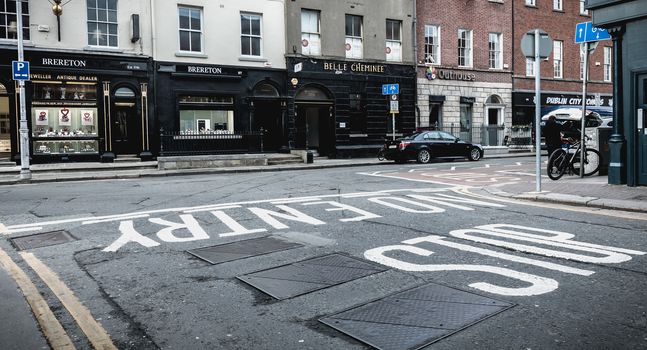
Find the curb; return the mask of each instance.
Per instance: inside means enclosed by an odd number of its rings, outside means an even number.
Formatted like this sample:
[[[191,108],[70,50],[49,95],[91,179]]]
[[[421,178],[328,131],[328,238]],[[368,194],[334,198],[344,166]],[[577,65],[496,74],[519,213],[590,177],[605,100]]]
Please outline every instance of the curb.
[[[514,199],[535,201],[540,202],[561,204],[611,210],[631,211],[632,212],[647,213],[647,203],[643,203],[629,200],[607,199],[596,197],[586,197],[574,195],[557,193],[547,193],[543,194],[525,193],[516,194],[510,193],[496,189],[485,187],[482,189],[491,194],[496,196]]]

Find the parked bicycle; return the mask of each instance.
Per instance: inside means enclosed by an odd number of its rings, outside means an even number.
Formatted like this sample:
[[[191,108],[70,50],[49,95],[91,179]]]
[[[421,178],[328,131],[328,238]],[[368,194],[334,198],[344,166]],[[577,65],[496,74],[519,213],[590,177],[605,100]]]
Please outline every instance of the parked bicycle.
[[[588,176],[592,175],[598,171],[600,166],[600,154],[598,150],[587,147],[582,161],[581,156],[582,151],[581,142],[578,140],[569,139],[569,144],[565,147],[555,150],[549,157],[547,167],[547,173],[550,179],[554,180],[558,180],[568,171],[570,175],[575,174],[579,175],[581,163],[584,167],[584,176]]]

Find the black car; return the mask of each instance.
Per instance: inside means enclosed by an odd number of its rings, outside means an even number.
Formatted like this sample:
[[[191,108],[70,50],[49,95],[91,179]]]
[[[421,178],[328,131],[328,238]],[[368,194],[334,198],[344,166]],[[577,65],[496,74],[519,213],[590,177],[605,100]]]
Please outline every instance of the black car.
[[[462,140],[446,132],[438,131],[423,131],[395,140],[388,140],[383,147],[383,150],[385,159],[399,161],[415,160],[420,163],[427,163],[433,158],[466,158],[475,162],[484,156],[484,148],[478,144],[473,144]]]

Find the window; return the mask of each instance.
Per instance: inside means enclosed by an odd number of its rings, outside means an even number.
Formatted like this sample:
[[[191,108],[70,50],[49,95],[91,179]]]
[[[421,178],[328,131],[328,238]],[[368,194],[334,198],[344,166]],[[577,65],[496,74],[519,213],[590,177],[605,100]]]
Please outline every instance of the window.
[[[365,100],[361,94],[355,93],[351,93],[349,96],[349,118],[350,123],[349,127],[352,134],[366,134],[366,122],[365,105],[364,107]]]
[[[489,33],[489,69],[502,69],[502,33]]]
[[[612,80],[612,69],[611,65],[612,49],[611,47],[604,47],[604,81],[607,82],[611,82]]]
[[[553,62],[554,74],[554,78],[563,78],[563,41],[555,40],[553,43]]]
[[[534,58],[526,58],[526,76],[535,76],[534,67],[535,63]]]
[[[584,80],[584,63],[585,55],[583,51],[581,49],[580,52],[580,80]]]
[[[244,56],[251,56],[262,57],[262,46],[261,19],[262,19],[261,15],[245,13],[241,13],[241,54]]]
[[[435,25],[425,25],[425,62],[432,64],[441,64],[440,48],[440,27]]]
[[[438,128],[442,126],[442,114],[441,116],[442,110],[442,106],[443,106],[442,102],[430,102],[429,110],[429,126],[433,127]]]
[[[390,20],[386,19],[386,60],[391,61],[402,62],[402,53],[401,30],[401,21],[395,20]]]
[[[580,14],[583,15],[587,15],[589,14],[587,9],[585,8],[586,2],[585,4],[585,0],[580,0],[579,2]]]
[[[525,0],[525,5],[528,6],[536,6],[536,0]]]
[[[88,36],[88,45],[95,46],[114,47],[118,46],[117,2],[117,0],[87,0]]]
[[[179,125],[181,134],[187,134],[202,133],[213,134],[231,134],[235,132],[234,123],[233,98],[228,96],[194,96],[185,95],[179,97],[180,117]]]
[[[563,1],[561,0],[553,0],[553,10],[558,11],[563,11]]]
[[[180,51],[195,52],[202,52],[202,43],[201,14],[202,10],[197,8],[183,7],[179,7],[179,27]]]
[[[0,39],[17,39],[17,32],[16,28],[17,24],[16,9],[16,2],[13,0],[0,0]],[[22,10],[23,40],[30,40],[30,33],[29,29],[30,23],[29,21],[28,2],[23,2],[21,10]]]
[[[458,66],[465,67],[472,67],[472,31],[470,30],[458,29]]]
[[[303,9],[301,13],[301,24],[302,54],[307,55],[321,55],[320,30],[320,13],[319,11]]]
[[[362,59],[363,55],[362,30],[362,17],[353,15],[345,15],[345,32],[346,36],[345,40],[346,58]]]

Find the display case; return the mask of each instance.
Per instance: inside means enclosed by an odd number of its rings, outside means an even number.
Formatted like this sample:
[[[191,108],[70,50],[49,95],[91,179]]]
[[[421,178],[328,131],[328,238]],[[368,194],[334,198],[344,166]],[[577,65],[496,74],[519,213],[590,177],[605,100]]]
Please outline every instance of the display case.
[[[87,84],[56,82],[33,82],[33,97],[31,110],[33,155],[42,155],[93,154],[98,154],[99,148],[98,120],[97,115],[97,84]]]

